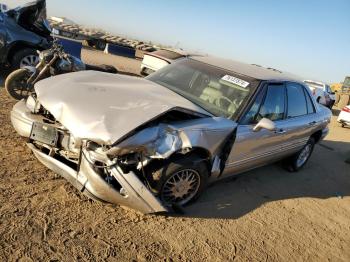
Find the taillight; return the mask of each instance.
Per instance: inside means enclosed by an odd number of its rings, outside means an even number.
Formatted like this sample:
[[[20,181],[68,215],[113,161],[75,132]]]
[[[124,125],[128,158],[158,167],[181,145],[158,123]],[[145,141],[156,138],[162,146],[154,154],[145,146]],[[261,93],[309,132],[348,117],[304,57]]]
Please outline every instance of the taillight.
[[[346,107],[345,106],[342,110],[342,111],[350,113],[350,108]]]

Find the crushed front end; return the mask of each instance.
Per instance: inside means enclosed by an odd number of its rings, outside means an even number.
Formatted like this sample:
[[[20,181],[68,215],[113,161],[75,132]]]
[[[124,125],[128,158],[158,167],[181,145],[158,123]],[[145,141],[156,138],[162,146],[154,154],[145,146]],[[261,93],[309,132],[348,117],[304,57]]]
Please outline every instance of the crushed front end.
[[[134,167],[133,162],[124,158],[112,158],[108,156],[109,147],[87,140],[75,139],[66,128],[59,123],[48,111],[44,109],[34,97],[29,97],[26,101],[22,100],[16,104],[11,112],[11,120],[14,127],[20,135],[28,138],[28,146],[33,152],[38,159],[42,163],[54,172],[60,175],[70,182],[76,188],[89,197],[96,200],[108,203],[126,206],[140,211],[143,213],[151,213],[164,212],[168,211],[146,185],[147,183],[142,175],[142,171]]]

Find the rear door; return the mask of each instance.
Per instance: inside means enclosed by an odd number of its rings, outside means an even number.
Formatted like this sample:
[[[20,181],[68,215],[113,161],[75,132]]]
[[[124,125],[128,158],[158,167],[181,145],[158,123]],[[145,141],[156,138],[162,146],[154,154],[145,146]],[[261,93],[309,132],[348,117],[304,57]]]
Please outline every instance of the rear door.
[[[286,83],[287,97],[287,113],[285,123],[286,121],[286,132],[285,137],[286,141],[284,146],[286,153],[291,154],[296,152],[302,148],[306,143],[315,130],[318,123],[315,120],[315,113],[316,113],[314,105],[310,98],[310,96],[304,86],[297,83],[291,82]]]

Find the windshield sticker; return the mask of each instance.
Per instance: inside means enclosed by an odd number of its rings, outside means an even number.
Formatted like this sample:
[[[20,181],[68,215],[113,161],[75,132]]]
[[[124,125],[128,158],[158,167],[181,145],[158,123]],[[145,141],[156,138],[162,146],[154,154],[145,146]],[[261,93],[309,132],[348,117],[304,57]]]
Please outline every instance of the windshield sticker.
[[[243,80],[229,75],[226,75],[221,78],[223,80],[239,86],[245,88],[247,88],[248,87],[250,83]]]

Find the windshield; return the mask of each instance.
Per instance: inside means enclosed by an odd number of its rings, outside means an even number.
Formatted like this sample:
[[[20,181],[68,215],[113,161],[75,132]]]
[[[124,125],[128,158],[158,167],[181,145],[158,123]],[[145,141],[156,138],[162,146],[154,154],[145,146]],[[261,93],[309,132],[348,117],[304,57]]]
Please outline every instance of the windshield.
[[[258,80],[219,68],[200,62],[189,59],[181,59],[181,60],[165,67],[148,76],[147,79],[168,88],[184,97],[214,115],[230,118],[236,116],[240,109],[245,103],[251,93],[259,84]]]

